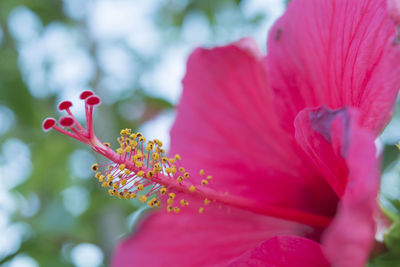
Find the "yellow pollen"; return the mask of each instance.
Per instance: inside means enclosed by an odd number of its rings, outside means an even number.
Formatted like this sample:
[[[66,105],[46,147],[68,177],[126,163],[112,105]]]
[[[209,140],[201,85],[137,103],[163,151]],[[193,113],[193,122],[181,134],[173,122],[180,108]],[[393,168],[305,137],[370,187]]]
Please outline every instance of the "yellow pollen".
[[[177,160],[181,160],[181,156],[178,154],[177,154],[173,157]]]
[[[105,180],[105,176],[103,175],[102,174],[99,178],[99,182],[104,182]]]
[[[124,152],[125,151],[121,148],[119,148],[116,150],[117,154],[122,155]]]
[[[175,199],[175,195],[176,197],[175,193],[170,193],[169,196],[170,199]]]
[[[165,195],[167,193],[167,189],[164,187],[160,189],[160,193],[161,195]]]
[[[178,207],[174,207],[173,209],[175,213],[179,213],[180,212],[180,208]]]
[[[124,186],[127,184],[127,180],[125,179],[124,178],[121,182],[121,185]]]
[[[154,153],[153,152],[152,157],[155,161],[158,161],[160,156],[159,155],[158,153]]]
[[[208,181],[203,179],[201,182],[202,185],[207,185],[208,183]]]
[[[167,211],[170,212],[173,210],[172,206],[170,205],[167,206]]]
[[[113,186],[113,188],[117,189],[118,187],[119,189],[119,185],[116,183],[114,183]]]
[[[107,147],[111,147],[111,144],[107,142],[106,142],[103,144]]]
[[[102,185],[102,187],[106,188],[108,185],[108,183],[107,182],[103,182]]]
[[[112,170],[113,168],[113,166],[109,166],[108,169],[108,170]]]
[[[95,175],[95,178],[99,179],[101,175],[100,171],[99,173],[98,171]]]
[[[139,201],[143,203],[145,203],[147,201],[147,197],[145,195],[141,195],[140,197],[139,195]]]
[[[143,162],[141,161],[136,161],[135,164],[136,167],[142,167],[143,166]]]
[[[175,160],[176,159],[173,158],[169,159],[169,162],[172,164],[176,163],[175,162]]]
[[[96,172],[98,169],[98,164],[96,163],[91,166],[92,171]]]
[[[136,198],[137,196],[137,194],[135,193],[130,193],[130,198]]]
[[[123,192],[119,192],[118,197],[121,199],[125,198],[124,197],[124,193]]]
[[[125,168],[126,167],[125,164],[121,164],[119,167],[119,168],[122,172]]]
[[[179,171],[182,173],[186,172],[185,171],[185,168],[181,167],[179,167]]]
[[[131,129],[126,128],[126,129],[121,130],[120,133],[122,135],[129,135],[131,133]]]
[[[196,191],[195,190],[195,185],[194,187],[193,185],[189,187],[189,191],[192,192]]]
[[[207,180],[211,180],[213,177],[209,175],[209,176],[206,177]]]
[[[136,139],[137,135],[136,137],[136,134],[132,133],[130,136],[131,139]]]
[[[110,196],[113,196],[113,189],[109,189],[108,192]]]
[[[148,171],[146,175],[147,178],[149,178],[153,177],[153,172],[152,171]]]
[[[157,139],[154,139],[154,141],[159,147],[163,147],[161,146],[163,145],[161,141]]]
[[[161,158],[163,159],[161,159],[163,163],[167,163],[168,162],[168,158],[164,157]]]
[[[148,151],[151,151],[153,148],[153,144],[151,144],[149,143],[146,147],[147,152]]]
[[[153,206],[154,208],[155,203],[156,205],[157,199],[155,198],[153,198],[147,202],[148,206],[152,208]]]
[[[168,199],[167,202],[168,204],[172,205],[174,201],[173,199]]]
[[[190,177],[190,176],[188,172],[187,172],[185,173],[184,174],[184,178],[187,179]]]
[[[130,170],[127,169],[123,172],[127,175],[129,175],[131,173]]]
[[[146,141],[145,137],[141,136],[140,138],[139,136],[139,142],[145,142]]]
[[[205,173],[205,172],[202,168],[200,171],[200,175],[204,175]]]
[[[206,205],[210,204],[211,201],[206,198],[205,200],[204,198],[204,204]]]
[[[177,180],[180,184],[183,180],[183,177],[182,176],[178,176]]]
[[[136,176],[139,177],[143,177],[145,173],[143,172],[145,171],[141,171],[137,172]]]
[[[142,191],[144,188],[143,184],[139,184],[138,186],[137,184],[137,189],[138,191]]]
[[[201,208],[200,206],[199,211],[200,214],[204,212],[204,208],[202,206]]]
[[[128,146],[125,148],[125,152],[128,152],[126,153],[131,152],[132,148],[131,146]]]
[[[183,199],[180,201],[181,206],[183,207],[187,205],[189,205],[188,201],[187,201]]]

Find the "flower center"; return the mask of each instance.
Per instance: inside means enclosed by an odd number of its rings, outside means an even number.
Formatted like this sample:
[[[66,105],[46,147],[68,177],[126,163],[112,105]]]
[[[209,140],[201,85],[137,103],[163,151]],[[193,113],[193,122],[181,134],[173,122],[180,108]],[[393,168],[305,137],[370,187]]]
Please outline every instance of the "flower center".
[[[111,163],[103,165],[95,164],[91,166],[95,176],[104,188],[108,188],[108,193],[112,196],[128,199],[135,198],[151,207],[158,207],[165,203],[167,211],[179,213],[181,209],[188,205],[198,205],[198,213],[203,213],[207,205],[213,205],[214,202],[248,210],[257,213],[319,227],[325,227],[330,223],[331,218],[296,210],[272,205],[268,203],[260,203],[254,200],[233,195],[215,190],[208,186],[212,181],[213,177],[201,170],[199,174],[202,178],[198,184],[192,181],[191,175],[185,168],[181,162],[181,155],[167,157],[165,151],[162,147],[162,142],[156,139],[147,141],[141,133],[134,133],[129,129],[122,129],[118,139],[119,147],[114,151],[110,148],[110,144],[101,142],[94,134],[93,125],[93,108],[100,103],[100,98],[91,91],[83,91],[79,97],[85,101],[86,123],[87,129],[83,128],[70,111],[72,104],[69,100],[61,102],[58,107],[60,111],[66,111],[69,116],[62,117],[57,121],[53,118],[46,118],[42,125],[44,132],[53,129],[79,141],[88,144],[93,150],[109,159]],[[202,200],[189,204],[188,195]]]

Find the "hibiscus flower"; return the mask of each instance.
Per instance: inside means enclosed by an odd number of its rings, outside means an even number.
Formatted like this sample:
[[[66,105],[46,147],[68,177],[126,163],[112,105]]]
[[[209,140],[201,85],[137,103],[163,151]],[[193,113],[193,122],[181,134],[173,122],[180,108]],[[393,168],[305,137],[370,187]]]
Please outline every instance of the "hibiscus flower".
[[[60,125],[69,128],[71,132],[57,126],[55,119],[47,119],[43,125],[44,129],[55,129],[90,145],[93,149],[115,162],[106,172],[95,174],[105,187],[113,185],[113,180],[105,181],[105,176],[119,174],[117,186],[109,191],[111,195],[129,198],[151,185],[150,194],[158,191],[161,197],[149,200],[149,206],[159,206],[166,201],[167,209],[158,210],[143,219],[135,228],[131,236],[120,243],[113,256],[112,266],[364,266],[373,247],[375,231],[374,215],[379,184],[379,160],[376,156],[374,140],[390,119],[400,84],[400,49],[398,44],[396,27],[385,0],[292,0],[285,13],[269,32],[267,57],[262,54],[251,39],[244,39],[230,45],[209,49],[196,49],[188,60],[187,72],[183,81],[184,90],[178,108],[176,121],[171,131],[171,155],[180,154],[156,164],[152,155],[157,159],[163,152],[157,139],[145,148],[143,136],[122,130],[121,147],[116,153],[94,136],[91,118],[94,106],[101,100],[91,92],[84,92],[81,96],[86,104],[88,130],[76,123],[69,110],[70,102],[63,102],[59,107],[70,115],[59,120]],[[134,191],[117,191],[132,179]],[[182,209],[172,205],[179,194]],[[146,203],[148,194],[140,196],[142,201]],[[136,150],[149,152],[146,161],[142,152]],[[206,177],[204,170],[213,176]],[[100,166],[93,165],[95,172]]]

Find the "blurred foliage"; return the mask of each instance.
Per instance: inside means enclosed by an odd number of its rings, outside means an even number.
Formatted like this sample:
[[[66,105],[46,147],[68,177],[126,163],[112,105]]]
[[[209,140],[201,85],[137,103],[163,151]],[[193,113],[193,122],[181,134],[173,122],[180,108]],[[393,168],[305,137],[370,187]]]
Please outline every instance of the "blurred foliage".
[[[100,65],[96,52],[99,45],[99,40],[93,39],[89,33],[86,18],[72,18],[65,13],[65,1],[39,0],[1,0],[0,5],[0,29],[2,33],[0,44],[0,106],[5,106],[13,112],[15,121],[12,127],[0,137],[0,145],[13,138],[17,138],[27,145],[31,154],[32,171],[25,181],[15,187],[11,187],[8,193],[14,198],[17,206],[10,214],[9,225],[16,225],[22,223],[28,225],[29,232],[15,250],[0,256],[0,265],[9,261],[19,255],[29,255],[41,266],[73,266],[70,253],[74,246],[83,242],[95,244],[101,248],[105,257],[103,265],[107,266],[114,246],[120,236],[128,231],[125,221],[126,217],[137,209],[137,203],[110,198],[93,179],[77,178],[71,171],[69,164],[71,155],[78,149],[89,149],[79,143],[54,133],[43,133],[41,129],[42,120],[47,116],[56,114],[56,101],[65,92],[58,88],[49,90],[49,94],[39,98],[32,94],[26,79],[21,70],[20,44],[9,31],[9,15],[20,6],[24,6],[40,19],[43,29],[56,22],[77,31],[82,35],[81,44],[95,64],[95,74],[87,86],[97,91],[101,80],[105,74]],[[149,57],[143,55],[131,48],[129,51],[140,66],[131,83],[127,85],[128,89],[119,94],[116,100],[103,104],[95,116],[103,118],[95,123],[100,137],[111,140],[122,128],[129,127],[136,130],[144,123],[154,118],[164,111],[173,108],[174,104],[162,97],[157,96],[144,89],[139,82],[140,78],[156,66],[163,51],[158,51]],[[254,26],[265,16],[259,14],[250,18],[244,18],[241,9],[242,1],[238,0],[215,1],[211,0],[199,1],[191,0],[186,2],[168,0],[162,1],[157,9],[156,24],[164,41],[172,45],[180,42],[179,32],[189,14],[203,14],[207,19],[211,30],[217,26],[216,15],[228,9],[239,11],[234,13],[237,25]],[[90,195],[88,208],[81,214],[70,214],[63,205],[63,192],[72,186],[84,187]],[[32,202],[31,196],[38,197],[39,209],[28,216],[21,211],[22,202]],[[136,106],[141,105],[143,109],[138,116],[125,116],[120,111],[122,105]],[[170,29],[167,35],[163,36],[164,29]],[[47,68],[46,78],[50,77],[51,73]],[[212,36],[211,43],[218,39]],[[0,204],[0,210],[7,208]],[[101,97],[102,91],[97,92]]]

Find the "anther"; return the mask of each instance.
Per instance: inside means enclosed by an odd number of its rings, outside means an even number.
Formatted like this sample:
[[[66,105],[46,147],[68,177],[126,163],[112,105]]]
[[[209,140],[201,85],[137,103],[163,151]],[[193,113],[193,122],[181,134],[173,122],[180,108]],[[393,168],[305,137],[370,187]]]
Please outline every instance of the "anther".
[[[96,172],[98,169],[98,164],[96,163],[91,166],[92,171]]]
[[[202,181],[201,179],[201,184],[203,185],[207,185],[208,183],[208,181],[203,179]]]

